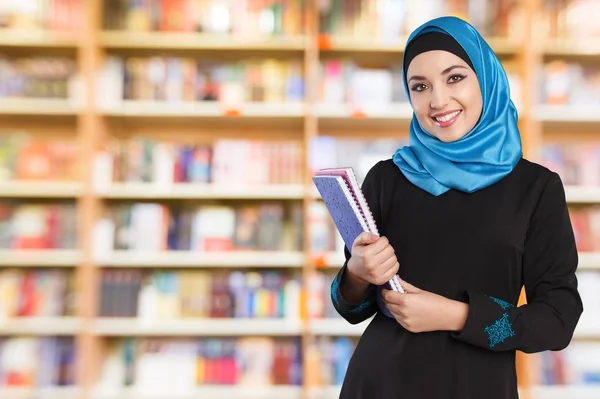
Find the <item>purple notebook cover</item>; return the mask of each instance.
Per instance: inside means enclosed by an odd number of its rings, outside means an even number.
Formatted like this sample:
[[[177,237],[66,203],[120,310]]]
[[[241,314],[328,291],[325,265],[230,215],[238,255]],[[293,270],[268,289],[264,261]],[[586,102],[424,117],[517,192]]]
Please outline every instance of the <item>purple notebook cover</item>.
[[[343,177],[327,175],[320,175],[312,178],[312,179],[324,202],[333,220],[336,227],[349,251],[352,249],[353,243],[357,236],[366,230],[362,226],[358,215],[356,215],[350,203],[351,199],[347,198],[338,180],[339,179],[343,181]]]

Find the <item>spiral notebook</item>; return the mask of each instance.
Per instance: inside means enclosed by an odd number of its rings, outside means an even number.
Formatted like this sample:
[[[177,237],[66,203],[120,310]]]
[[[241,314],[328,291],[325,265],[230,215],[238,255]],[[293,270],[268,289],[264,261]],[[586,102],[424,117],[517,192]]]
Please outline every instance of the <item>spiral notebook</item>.
[[[328,168],[319,170],[312,179],[324,202],[346,246],[350,251],[356,237],[363,232],[370,232],[379,235],[375,221],[352,168],[348,167],[341,168]],[[389,282],[389,287],[394,290],[403,293],[399,277],[395,276]]]

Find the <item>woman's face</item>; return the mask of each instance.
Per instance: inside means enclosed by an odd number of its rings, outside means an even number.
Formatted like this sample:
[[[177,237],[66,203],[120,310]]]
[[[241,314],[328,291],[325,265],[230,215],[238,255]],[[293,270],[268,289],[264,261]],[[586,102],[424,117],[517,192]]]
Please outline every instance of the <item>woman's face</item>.
[[[410,63],[407,72],[408,86],[413,109],[417,119],[423,129],[443,142],[452,142],[458,140],[467,134],[479,120],[483,106],[481,92],[476,74],[461,58],[449,52],[441,50],[434,50],[419,54]]]

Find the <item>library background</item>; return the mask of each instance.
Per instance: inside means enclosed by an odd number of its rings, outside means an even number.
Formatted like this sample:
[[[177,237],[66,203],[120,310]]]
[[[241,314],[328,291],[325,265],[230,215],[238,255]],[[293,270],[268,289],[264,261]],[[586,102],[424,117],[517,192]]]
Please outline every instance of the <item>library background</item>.
[[[599,0],[2,0],[0,12],[0,399],[336,398],[350,355],[366,324],[351,326],[331,309],[329,283],[343,261],[342,243],[310,179],[316,169],[331,166],[353,166],[361,182],[368,168],[406,142],[411,111],[402,87],[400,67],[405,37],[419,24],[438,15],[457,15],[471,22],[486,36],[506,67],[518,112],[526,156],[557,171],[564,181],[580,255],[579,278],[585,310],[571,345],[565,351],[517,356],[521,397],[533,399],[600,399],[600,49]]]

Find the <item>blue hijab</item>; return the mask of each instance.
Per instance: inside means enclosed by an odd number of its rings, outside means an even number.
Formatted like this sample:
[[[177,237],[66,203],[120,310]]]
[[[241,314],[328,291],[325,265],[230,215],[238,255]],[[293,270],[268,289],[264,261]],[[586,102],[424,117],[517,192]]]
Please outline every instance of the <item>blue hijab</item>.
[[[441,17],[429,21],[418,28],[409,36],[407,45],[420,35],[429,32],[436,31],[450,35],[462,46],[470,59],[480,84],[483,102],[482,114],[478,122],[470,132],[456,142],[444,143],[424,130],[413,115],[410,125],[409,145],[399,149],[393,154],[393,160],[409,181],[437,197],[452,188],[467,193],[471,193],[494,184],[512,171],[514,167],[522,157],[522,144],[517,124],[518,116],[516,108],[510,98],[508,78],[497,56],[473,26],[456,17]],[[410,101],[410,94],[404,70],[404,83],[405,89]]]

